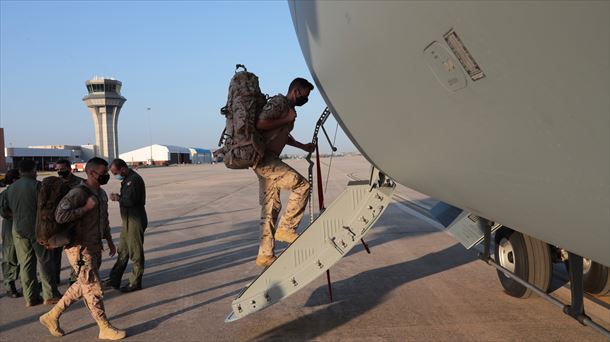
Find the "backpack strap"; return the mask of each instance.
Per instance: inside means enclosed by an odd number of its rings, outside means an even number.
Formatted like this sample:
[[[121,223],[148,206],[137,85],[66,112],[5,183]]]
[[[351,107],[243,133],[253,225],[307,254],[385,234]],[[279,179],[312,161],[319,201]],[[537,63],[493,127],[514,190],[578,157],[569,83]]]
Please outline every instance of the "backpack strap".
[[[80,184],[76,187],[79,188],[84,191],[87,195],[95,195],[91,189],[83,183]]]
[[[78,278],[79,275],[81,271],[82,267],[85,263],[83,257],[83,248],[79,243],[79,253],[77,263],[76,277]],[[84,191],[87,195],[87,199],[90,196],[94,196],[97,198],[99,197],[95,194],[93,192],[90,188],[83,183],[82,183],[77,186],[77,187]],[[98,215],[99,213],[99,202],[98,204]]]

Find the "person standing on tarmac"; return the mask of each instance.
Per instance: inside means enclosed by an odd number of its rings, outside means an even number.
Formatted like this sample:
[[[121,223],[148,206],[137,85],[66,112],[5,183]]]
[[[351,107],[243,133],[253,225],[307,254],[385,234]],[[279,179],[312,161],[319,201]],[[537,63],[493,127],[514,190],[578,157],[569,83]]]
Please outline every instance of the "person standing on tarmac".
[[[57,172],[59,177],[68,185],[69,189],[72,189],[77,186],[85,182],[84,179],[73,174],[70,161],[62,159],[55,162],[55,169]],[[59,247],[52,250],[54,264],[56,268],[54,273],[56,284],[60,284],[61,263],[63,251],[63,247]],[[72,270],[69,280],[72,285],[76,280],[76,275]]]
[[[144,271],[144,262],[145,262],[143,245],[144,233],[148,224],[147,214],[145,208],[146,196],[145,183],[140,175],[128,167],[125,161],[121,159],[116,159],[111,163],[110,172],[119,180],[121,180],[121,189],[120,194],[111,194],[111,200],[119,202],[122,221],[120,237],[120,242],[117,260],[111,271],[108,279],[104,281],[104,286],[119,289],[122,277],[129,260],[133,262],[132,272],[128,284],[120,289],[121,292],[126,293],[136,291],[142,289],[142,279]]]
[[[56,304],[60,296],[54,276],[55,268],[52,257],[52,253],[37,242],[36,235],[37,195],[40,183],[37,179],[36,163],[32,160],[22,160],[19,166],[20,178],[11,185],[6,191],[6,200],[3,204],[2,212],[11,211],[13,219],[12,234],[18,261],[20,266],[20,280],[27,307],[35,306],[42,302],[46,305]],[[42,287],[43,301],[40,297],[40,285],[37,278],[37,273],[39,274]]]
[[[269,266],[276,258],[274,254],[275,240],[291,243],[298,237],[296,230],[303,216],[307,203],[310,186],[307,180],[295,170],[282,161],[279,157],[285,145],[293,146],[311,153],[315,148],[314,143],[303,144],[295,140],[290,134],[294,126],[296,115],[295,107],[307,104],[309,93],[315,88],[311,83],[302,78],[296,78],[290,83],[287,96],[281,95],[272,97],[264,107],[256,124],[256,128],[261,131],[266,143],[266,148],[263,158],[253,169],[259,180],[259,199],[261,206],[261,231],[259,251],[256,260],[256,265],[262,267]],[[280,195],[280,189],[287,189],[291,191],[285,211],[280,220],[277,229],[275,225],[281,208]]]
[[[107,319],[102,298],[103,294],[99,274],[102,258],[103,245],[102,238],[107,241],[110,256],[115,255],[116,250],[110,231],[108,215],[108,198],[101,186],[107,184],[109,178],[107,162],[100,158],[94,157],[87,162],[85,169],[88,178],[85,183],[74,188],[61,200],[56,210],[55,219],[59,224],[75,222],[75,231],[73,241],[65,247],[65,251],[71,265],[77,272],[77,281],[71,285],[60,300],[50,311],[39,318],[40,323],[47,327],[52,336],[63,336],[64,332],[59,325],[59,319],[62,313],[72,304],[82,298],[98,326],[100,339],[118,340],[126,337],[126,332],[113,327]]]
[[[2,269],[4,285],[5,287],[7,296],[13,298],[21,297],[23,295],[15,288],[15,282],[18,278],[19,274],[19,265],[13,241],[12,230],[13,221],[11,212],[8,210],[0,213],[3,218],[2,227]],[[7,170],[5,177],[5,184],[8,186],[16,181],[19,177],[19,171],[16,169]],[[7,200],[6,194],[7,194],[6,190],[0,194],[0,208],[7,208],[9,207],[3,203]]]

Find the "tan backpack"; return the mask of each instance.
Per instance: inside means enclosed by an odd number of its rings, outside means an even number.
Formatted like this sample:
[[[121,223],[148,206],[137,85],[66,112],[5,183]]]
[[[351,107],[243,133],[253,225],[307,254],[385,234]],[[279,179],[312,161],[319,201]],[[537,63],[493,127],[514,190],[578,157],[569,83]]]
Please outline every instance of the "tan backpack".
[[[248,71],[244,65],[237,64],[235,73],[230,82],[227,103],[220,111],[226,118],[226,125],[219,143],[222,147],[213,153],[216,158],[222,158],[227,167],[233,169],[245,169],[249,167],[255,167],[262,157],[265,149],[264,139],[256,127],[258,116],[267,101],[267,96],[262,93],[259,86],[258,77],[254,74]],[[239,71],[240,67],[244,70]]]

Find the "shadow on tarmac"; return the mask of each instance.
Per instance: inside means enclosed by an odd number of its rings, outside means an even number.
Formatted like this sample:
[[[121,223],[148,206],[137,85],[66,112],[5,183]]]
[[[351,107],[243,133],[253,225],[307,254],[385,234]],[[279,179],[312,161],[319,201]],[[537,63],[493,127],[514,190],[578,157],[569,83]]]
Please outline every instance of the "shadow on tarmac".
[[[363,272],[353,277],[332,284],[335,291],[335,303],[318,311],[309,314],[270,330],[254,338],[254,340],[311,340],[356,318],[383,302],[385,295],[404,284],[475,261],[477,257],[475,253],[466,251],[461,245],[456,244],[441,251],[425,255],[417,259]],[[315,306],[327,303],[328,297],[326,284],[316,289],[307,301],[306,306]]]
[[[146,267],[158,266],[164,264],[193,259],[193,261],[174,267],[170,267],[154,272],[145,272],[143,279],[144,291],[155,286],[178,281],[239,265],[248,262],[253,262],[258,251],[258,230],[259,220],[238,223],[229,231],[218,233],[176,243],[172,243],[146,251],[165,250],[185,247],[218,240],[218,243],[208,246],[147,260]],[[196,295],[220,288],[238,283],[244,283],[253,277],[250,277],[230,282],[221,286],[146,305],[108,318],[114,321],[118,318],[169,302]],[[6,331],[36,322],[42,313],[38,311],[29,316],[0,326],[0,331]],[[185,309],[178,312],[185,312],[226,297],[236,295],[236,291],[232,292]],[[123,296],[117,291],[104,291],[106,301],[117,296]],[[150,324],[157,324],[162,319],[166,320],[180,313],[176,313],[152,319]],[[136,331],[144,331],[150,326],[146,323],[136,327]],[[90,328],[96,324],[90,324],[75,331]],[[81,305],[74,305],[68,310],[80,309]],[[218,252],[222,253],[209,257],[204,257]],[[129,268],[125,271],[126,275],[130,273]]]
[[[242,289],[238,289],[215,297],[200,303],[195,304],[167,314],[150,320],[146,322],[127,328],[127,333],[129,337],[131,337],[155,328],[161,323],[170,319],[176,316],[223,299],[229,297],[237,295]],[[164,305],[208,292],[220,289],[229,286],[239,284],[243,284],[250,281],[255,277],[248,277],[192,293],[144,305],[119,314],[111,317],[112,321],[116,321],[121,318],[146,310],[156,307]],[[74,333],[94,327],[96,324],[92,323],[70,332],[70,333]]]

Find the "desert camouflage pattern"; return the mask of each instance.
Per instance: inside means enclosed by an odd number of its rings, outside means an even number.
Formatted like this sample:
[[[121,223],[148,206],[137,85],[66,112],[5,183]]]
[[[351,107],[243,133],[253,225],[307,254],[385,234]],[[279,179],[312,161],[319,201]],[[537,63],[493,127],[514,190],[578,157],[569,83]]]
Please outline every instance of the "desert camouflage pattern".
[[[270,154],[266,154],[259,164],[254,169],[259,181],[259,200],[261,207],[260,240],[259,255],[274,255],[274,249],[275,243],[274,236],[276,229],[276,223],[282,207],[280,200],[280,190],[285,189],[291,191],[287,204],[286,209],[279,222],[277,228],[295,232],[304,214],[308,199],[308,195],[310,186],[307,180],[295,170],[282,161],[277,156]]]
[[[266,97],[260,90],[258,78],[255,74],[249,72],[242,66],[237,67],[243,67],[244,71],[237,71],[230,82],[226,106],[221,109],[221,114],[226,117],[226,127],[220,142],[225,144],[213,154],[216,158],[221,157],[228,168],[237,169],[243,169],[255,166],[263,156],[265,148],[263,138],[256,128],[256,124],[259,114],[266,102]]]
[[[98,246],[84,247],[76,246],[74,247],[66,248],[65,251],[71,266],[76,271],[78,271],[79,250],[82,248],[82,259],[85,264],[81,266],[80,271],[77,275],[76,282],[71,285],[56,305],[63,313],[70,305],[82,298],[83,299],[93,318],[97,321],[106,321],[105,309],[103,302],[103,292],[101,285],[99,274],[99,269],[101,265],[102,257],[101,253],[102,249]]]
[[[265,154],[271,153],[278,157],[287,143],[290,133],[294,126],[294,121],[271,130],[262,131],[261,133],[263,136],[266,148]],[[281,94],[279,94],[268,99],[267,103],[263,108],[259,116],[259,119],[266,120],[276,120],[285,117],[288,113],[290,109],[290,105],[287,97]]]

